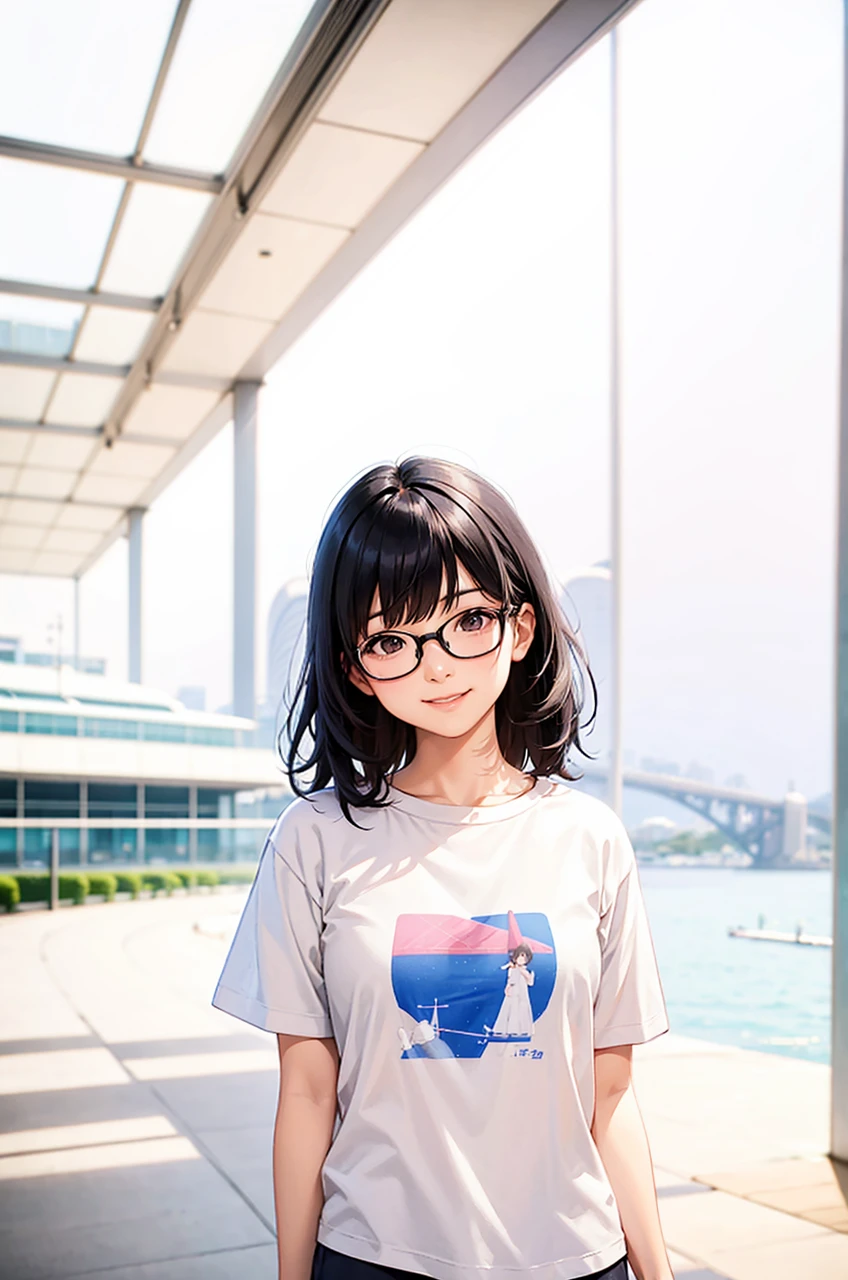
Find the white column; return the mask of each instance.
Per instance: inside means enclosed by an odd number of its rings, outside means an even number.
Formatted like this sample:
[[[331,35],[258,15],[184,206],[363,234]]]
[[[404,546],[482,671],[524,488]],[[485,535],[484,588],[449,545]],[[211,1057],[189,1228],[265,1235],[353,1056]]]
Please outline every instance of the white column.
[[[619,268],[620,236],[619,143],[620,129],[618,29],[614,26],[610,33],[610,407],[610,463],[611,551],[610,558],[611,614],[609,704],[610,750],[608,785],[608,802],[618,815],[622,815],[623,795],[622,706],[622,545],[620,339],[620,275]]]
[[[835,604],[835,726],[833,833],[833,911],[831,1055],[831,1117],[830,1156],[848,1161],[848,73],[848,46],[844,45],[845,85],[843,151],[841,372],[840,424],[838,476],[836,597]]]
[[[20,821],[25,815],[25,785],[23,777],[18,777],[16,785],[16,816]],[[16,829],[16,863],[18,867],[23,867],[25,859],[25,829],[20,826]]]
[[[142,539],[144,510],[139,508],[133,508],[128,511],[129,566],[129,681],[135,683],[142,683],[142,628],[143,622],[142,599]]]
[[[190,827],[188,833],[188,853],[189,863],[194,865],[197,861],[198,845],[198,828]],[[198,788],[196,784],[189,784],[189,818],[192,822],[198,819]]]
[[[136,790],[136,807],[137,811],[136,815],[139,820],[145,818],[145,785],[138,782]],[[145,859],[145,840],[146,832],[143,827],[137,828],[136,855],[138,863],[144,863]]]
[[[253,718],[255,710],[255,630],[256,608],[256,456],[258,395],[260,382],[237,382],[234,386],[234,446],[233,469],[234,481],[233,572],[233,710],[235,714]]]
[[[81,627],[80,616],[80,579],[74,576],[73,583],[73,665],[75,670],[79,672],[80,656],[80,631]]]
[[[79,783],[79,817],[82,821],[87,822],[88,816],[88,780],[82,779]],[[87,825],[80,827],[79,842],[80,865],[84,866],[88,864],[89,841],[89,829]]]

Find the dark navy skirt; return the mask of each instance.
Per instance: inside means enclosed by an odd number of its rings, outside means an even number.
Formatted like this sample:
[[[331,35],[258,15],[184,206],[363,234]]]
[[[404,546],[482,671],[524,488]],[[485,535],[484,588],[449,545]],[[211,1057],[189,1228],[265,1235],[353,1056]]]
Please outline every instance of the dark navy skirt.
[[[345,1255],[317,1242],[312,1265],[311,1280],[384,1280],[388,1277],[396,1277],[400,1280],[404,1280],[413,1275],[421,1275],[407,1270],[365,1261]],[[582,1280],[629,1280],[625,1255],[619,1261],[601,1270],[586,1276]]]

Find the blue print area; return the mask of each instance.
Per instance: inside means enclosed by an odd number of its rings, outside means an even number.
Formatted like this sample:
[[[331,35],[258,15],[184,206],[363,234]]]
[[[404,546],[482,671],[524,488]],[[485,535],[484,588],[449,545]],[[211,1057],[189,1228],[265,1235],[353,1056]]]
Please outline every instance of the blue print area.
[[[480,1058],[490,1043],[532,1044],[533,1026],[517,1032],[506,1030],[502,1011],[510,1003],[504,999],[510,972],[510,952],[499,953],[429,953],[393,955],[392,984],[397,1004],[417,1024],[411,1033],[407,1024],[398,1028],[402,1058]],[[519,973],[514,976],[525,1002],[528,996],[533,1025],[548,1008],[556,977],[556,956],[549,922],[543,913],[523,913],[516,916],[522,936],[550,946],[551,952],[536,951],[526,966],[532,977],[532,986],[522,981]],[[474,921],[506,930],[509,924],[507,914],[472,917]]]

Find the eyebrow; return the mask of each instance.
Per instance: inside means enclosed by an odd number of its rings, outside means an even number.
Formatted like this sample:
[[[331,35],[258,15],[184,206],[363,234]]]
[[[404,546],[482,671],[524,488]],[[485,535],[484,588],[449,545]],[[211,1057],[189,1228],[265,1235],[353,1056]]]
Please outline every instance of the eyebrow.
[[[476,587],[474,588],[465,589],[457,593],[457,597],[464,595],[478,592],[485,595],[482,588]],[[379,612],[369,615],[367,620],[369,622],[375,618],[384,616]],[[438,603],[443,603],[448,597],[444,596],[439,599]]]

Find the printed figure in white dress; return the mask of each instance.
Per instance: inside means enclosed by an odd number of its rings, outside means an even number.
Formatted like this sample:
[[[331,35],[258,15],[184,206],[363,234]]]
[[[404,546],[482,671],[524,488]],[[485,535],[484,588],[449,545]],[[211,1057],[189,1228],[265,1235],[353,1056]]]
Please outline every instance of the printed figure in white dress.
[[[533,957],[533,951],[527,943],[522,941],[511,951],[508,963],[500,968],[507,970],[507,975],[504,998],[494,1025],[491,1029],[493,1035],[514,1036],[532,1036],[534,1028],[533,1016],[528,989],[535,983],[535,975],[530,967]]]

